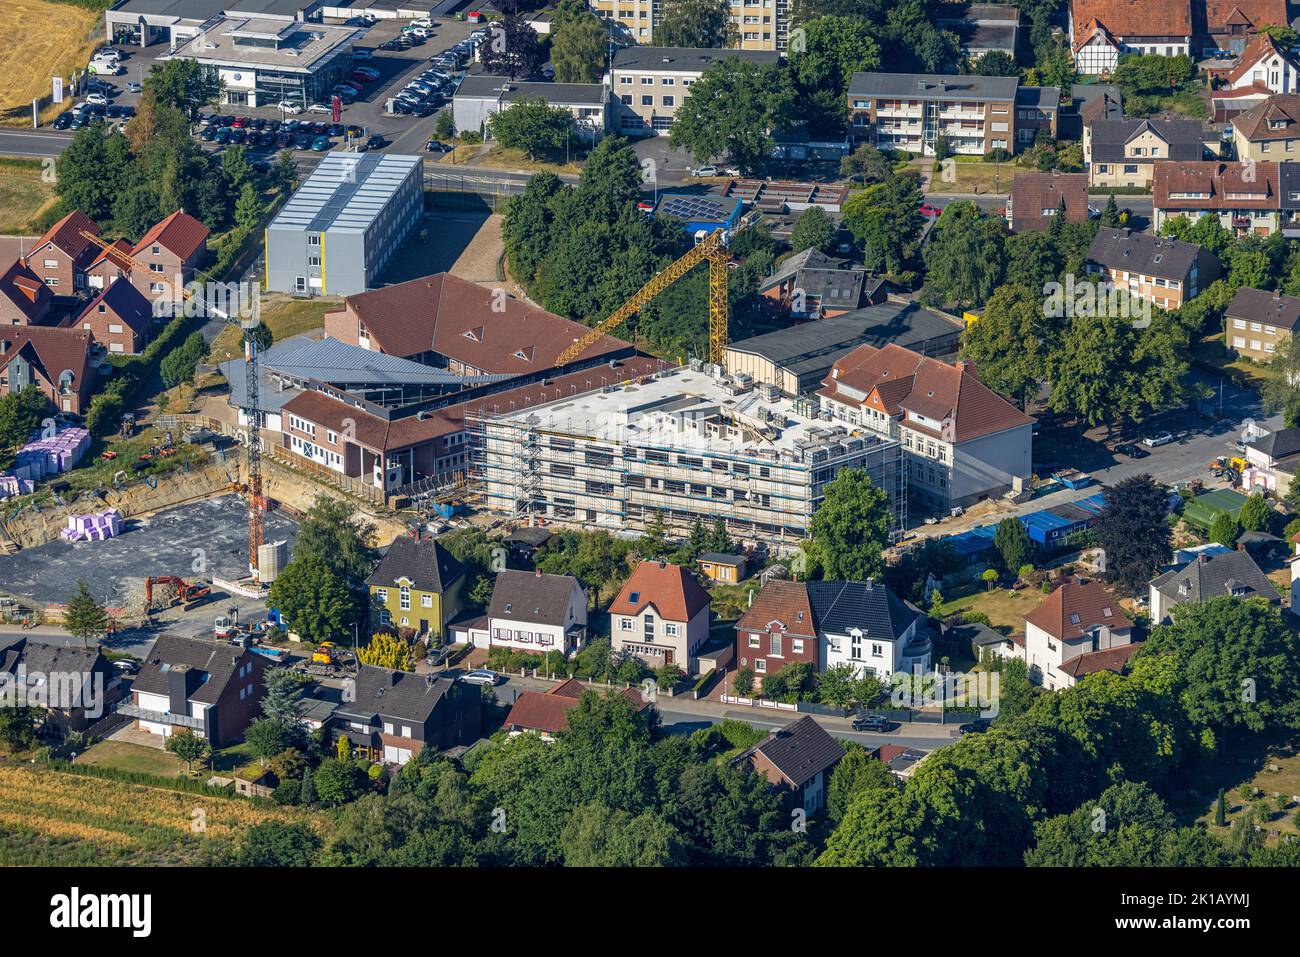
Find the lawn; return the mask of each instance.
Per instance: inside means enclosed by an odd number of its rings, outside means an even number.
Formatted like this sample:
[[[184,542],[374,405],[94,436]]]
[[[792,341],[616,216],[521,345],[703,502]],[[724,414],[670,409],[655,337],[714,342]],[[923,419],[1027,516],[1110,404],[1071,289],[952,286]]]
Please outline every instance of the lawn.
[[[54,183],[45,179],[42,161],[38,160],[0,159],[0,234],[11,235],[28,235],[39,232],[37,223],[43,213],[56,202]]]
[[[1251,762],[1244,776],[1240,779],[1241,783],[1255,789],[1256,797],[1249,801],[1239,790],[1239,786],[1225,787],[1226,820],[1230,823],[1242,816],[1248,806],[1262,800],[1268,804],[1263,820],[1257,813],[1256,824],[1286,834],[1300,834],[1296,819],[1299,808],[1293,798],[1300,795],[1300,755],[1294,747],[1278,747],[1263,758],[1262,765],[1256,771],[1257,763]],[[1200,818],[1210,830],[1226,834],[1228,828],[1216,828],[1213,824],[1216,800],[1212,798]],[[1287,799],[1286,810],[1279,810],[1274,802],[1278,793]]]
[[[948,167],[952,172],[952,182],[945,181],[943,169],[937,163],[926,192],[938,194],[1010,194],[1012,181],[1018,170],[1010,162],[998,164],[980,162],[976,163],[954,162]]]
[[[184,771],[184,762],[170,752],[127,742],[107,740],[95,745],[77,757],[76,763],[108,767],[123,771],[166,777],[177,776]]]
[[[324,313],[339,309],[340,300],[330,297],[319,297],[307,300],[263,296],[261,308],[261,321],[269,327],[275,342],[297,335],[322,329]],[[243,352],[241,328],[230,324],[220,332],[214,340],[209,355],[209,361],[218,362],[242,356]]]
[[[558,158],[553,161],[546,159],[531,159],[522,151],[494,146],[476,161],[475,166],[497,169],[529,172],[531,173],[548,171],[557,174],[581,174],[580,154],[576,144],[568,163]]]
[[[1246,386],[1257,389],[1261,388],[1276,374],[1267,367],[1240,356],[1229,358],[1223,344],[1224,338],[1221,333],[1199,340],[1193,344],[1192,351],[1194,361],[1228,376]]]
[[[102,41],[103,19],[99,10],[46,0],[7,0],[0,22],[0,85],[0,125],[30,127],[32,98],[50,95],[53,76],[58,75],[67,80],[73,70],[85,69],[92,51]],[[67,107],[66,100],[62,106],[49,106],[42,114],[47,117]],[[101,9],[111,5],[105,1]]]
[[[1041,603],[1045,597],[1042,592],[1032,588],[1025,588],[1018,591],[997,587],[987,592],[981,582],[968,594],[945,600],[943,606],[945,616],[962,612],[979,612],[988,616],[991,627],[1007,634],[1024,634],[1023,618],[1026,614]]]

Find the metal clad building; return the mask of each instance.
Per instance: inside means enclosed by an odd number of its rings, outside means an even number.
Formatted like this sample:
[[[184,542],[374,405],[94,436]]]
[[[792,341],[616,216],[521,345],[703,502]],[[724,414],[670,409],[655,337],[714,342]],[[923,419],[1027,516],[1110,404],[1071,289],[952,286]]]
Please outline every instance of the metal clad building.
[[[347,296],[367,291],[419,221],[423,206],[422,158],[414,156],[330,152],[267,227],[265,240],[266,286],[267,290],[305,295],[324,294]]]

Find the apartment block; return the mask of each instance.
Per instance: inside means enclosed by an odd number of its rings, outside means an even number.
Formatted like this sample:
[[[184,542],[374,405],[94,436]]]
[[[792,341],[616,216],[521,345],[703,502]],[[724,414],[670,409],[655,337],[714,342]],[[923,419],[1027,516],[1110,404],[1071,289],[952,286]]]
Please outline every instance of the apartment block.
[[[934,155],[939,137],[945,137],[953,153],[964,155],[983,155],[998,149],[1012,152],[1032,142],[1041,129],[1055,137],[1061,92],[1055,88],[1020,88],[1017,77],[994,77],[876,73],[854,73],[848,93],[853,134],[858,141],[872,143],[880,148],[904,151],[919,155]]]
[[[466,419],[471,432],[471,475],[490,511],[523,519],[537,517],[615,531],[643,530],[660,514],[673,535],[685,537],[697,518],[708,525],[721,518],[736,541],[789,549],[807,535],[811,518],[823,498],[825,486],[846,468],[865,468],[876,485],[887,491],[898,527],[906,523],[906,490],[900,443],[895,439],[821,419],[812,401],[785,397],[773,386],[754,387],[747,378],[729,379],[698,368],[678,368],[642,380],[497,416]]]
[[[1110,118],[1098,117],[1087,125],[1084,137],[1084,161],[1089,173],[1089,186],[1149,187],[1152,181],[1155,164],[1160,161],[1196,162],[1206,157],[1206,135],[1199,120],[1169,119]]]
[[[780,63],[780,55],[774,51],[630,46],[618,50],[614,55],[607,81],[614,98],[612,128],[625,135],[651,135],[667,132],[673,124],[677,110],[689,95],[689,88],[708,68],[731,57],[761,66]]]
[[[1281,208],[1279,164],[1272,162],[1231,163],[1212,161],[1189,163],[1163,162],[1155,165],[1153,184],[1154,225],[1158,231],[1171,217],[1184,216],[1193,221],[1205,216],[1216,216],[1224,228],[1235,235],[1269,235],[1277,230]]]
[[[1236,293],[1225,311],[1224,322],[1226,343],[1234,353],[1262,362],[1270,361],[1282,342],[1292,336],[1300,325],[1300,298],[1243,286]]]
[[[730,5],[730,17],[735,33],[735,41],[739,49],[759,51],[784,51],[788,48],[790,23],[793,12],[793,0],[733,0]],[[654,43],[654,32],[662,12],[662,0],[589,0],[589,5],[595,14],[612,27],[611,32],[638,44]]]
[[[1100,228],[1089,248],[1085,264],[1086,273],[1093,278],[1127,290],[1130,294],[1150,301],[1153,305],[1169,310],[1176,309],[1218,278],[1221,270],[1218,258],[1195,244],[1125,229]]]
[[[1300,92],[1272,96],[1255,106],[1236,115],[1231,121],[1233,145],[1239,160],[1293,162],[1300,158]]]

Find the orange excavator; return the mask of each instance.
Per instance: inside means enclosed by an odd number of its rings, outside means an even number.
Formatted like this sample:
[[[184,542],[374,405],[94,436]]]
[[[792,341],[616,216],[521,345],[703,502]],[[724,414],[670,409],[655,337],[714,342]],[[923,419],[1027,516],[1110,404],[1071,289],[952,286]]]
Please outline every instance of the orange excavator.
[[[175,597],[171,604],[184,603],[188,608],[190,604],[210,596],[211,590],[209,586],[198,582],[190,583],[176,576],[146,577],[146,608],[152,607],[153,588],[171,586],[175,591]]]

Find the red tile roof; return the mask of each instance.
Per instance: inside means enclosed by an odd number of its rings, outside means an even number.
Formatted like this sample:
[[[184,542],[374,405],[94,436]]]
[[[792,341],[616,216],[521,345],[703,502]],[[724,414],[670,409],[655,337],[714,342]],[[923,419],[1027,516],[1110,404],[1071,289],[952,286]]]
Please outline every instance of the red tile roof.
[[[1258,62],[1275,54],[1281,56],[1286,60],[1294,62],[1294,58],[1273,40],[1270,35],[1261,33],[1253,37],[1246,45],[1237,63],[1226,75],[1226,79],[1229,84],[1235,84],[1250,73]]]
[[[205,242],[209,235],[209,230],[200,221],[181,210],[177,210],[151,228],[134,247],[133,254],[138,254],[153,244],[157,244],[167,249],[182,260],[188,260]]]
[[[1089,38],[1099,23],[1110,35],[1118,37],[1167,36],[1190,36],[1193,32],[1190,0],[1072,0],[1071,12],[1075,29],[1074,43],[1076,48]]]
[[[53,245],[65,253],[76,263],[83,263],[92,259],[99,248],[82,234],[87,231],[99,237],[102,231],[98,224],[78,210],[74,210],[52,226],[33,247],[27,258],[29,259],[48,243]]]
[[[1032,230],[1047,230],[1053,219],[1052,214],[1044,215],[1043,210],[1056,210],[1063,198],[1066,205],[1066,219],[1071,222],[1086,222],[1088,218],[1088,173],[1062,173],[1053,171],[1021,173],[1015,176],[1011,192],[1012,227],[1013,231]]]
[[[1300,137],[1300,93],[1274,95],[1252,107],[1237,114],[1231,121],[1234,129],[1251,142],[1275,139],[1286,139]]]
[[[647,607],[654,606],[661,617],[669,621],[688,622],[699,612],[710,605],[710,597],[691,572],[677,565],[655,561],[642,561],[627,580],[609,608],[609,614],[636,615]]]
[[[1229,26],[1257,28],[1267,25],[1286,26],[1290,22],[1287,13],[1287,0],[1203,0],[1206,28],[1211,34],[1227,32]]]
[[[15,260],[0,277],[0,295],[10,301],[16,309],[26,317],[28,323],[39,321],[47,311],[52,295],[44,283],[19,260]]]
[[[1178,210],[1258,208],[1266,210],[1280,208],[1279,164],[1272,162],[1245,163],[1214,161],[1192,162],[1165,161],[1153,164],[1153,202],[1157,208]],[[1179,193],[1204,193],[1208,198],[1181,198],[1170,196]]]
[[[771,621],[780,621],[789,635],[816,637],[816,626],[807,590],[803,583],[777,580],[773,579],[763,586],[754,597],[752,603],[735,625],[737,630],[765,630]]]
[[[1102,671],[1121,672],[1132,654],[1139,648],[1141,644],[1131,644],[1083,654],[1070,659],[1058,666],[1058,670],[1076,679],[1086,675]]]
[[[952,426],[936,432],[909,420],[907,426],[952,442],[960,442],[1031,423],[1034,419],[1016,408],[1012,403],[983,384],[970,363],[948,364],[891,343],[881,348],[864,344],[837,360],[818,394],[843,403],[873,404],[892,416],[906,410]],[[866,395],[866,400],[858,400],[838,391],[841,384]]]
[[[392,451],[431,441],[439,436],[461,431],[463,426],[459,415],[452,416],[446,409],[430,412],[424,419],[411,415],[398,419],[386,420],[363,409],[314,390],[307,390],[289,400],[282,407],[284,411],[336,432],[345,432],[345,420],[352,420],[356,442],[377,451]]]
[[[520,694],[506,718],[505,727],[511,730],[532,730],[553,735],[567,730],[567,714],[578,705],[583,694],[589,689],[576,679],[569,679],[544,692],[525,691]],[[620,693],[630,701],[637,712],[645,710],[650,704],[637,690],[628,688]]]
[[[130,255],[133,248],[131,243],[124,238],[120,238],[111,243],[111,248],[122,255],[112,253],[102,248],[98,249],[98,254],[86,268],[91,270],[106,260],[126,273],[130,272],[132,264],[126,257]]]
[[[1124,615],[1117,599],[1112,597],[1097,581],[1082,582],[1071,580],[1062,584],[1024,618],[1026,622],[1034,625],[1054,638],[1064,641],[1082,637],[1089,628],[1104,624],[1112,629],[1132,628],[1132,622]]]
[[[5,369],[13,358],[29,346],[45,378],[56,385],[65,369],[73,373],[72,388],[79,391],[89,374],[89,354],[91,343],[91,333],[79,330],[40,326],[12,326],[0,328],[0,369]],[[7,343],[9,348],[2,348]]]
[[[499,299],[494,291],[445,272],[346,297],[346,304],[364,324],[371,339],[386,353],[407,357],[433,350],[456,361],[491,374],[525,374],[553,367],[560,353],[588,331],[588,327],[507,296]],[[579,357],[590,358],[628,349],[630,343],[604,335]]]

